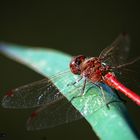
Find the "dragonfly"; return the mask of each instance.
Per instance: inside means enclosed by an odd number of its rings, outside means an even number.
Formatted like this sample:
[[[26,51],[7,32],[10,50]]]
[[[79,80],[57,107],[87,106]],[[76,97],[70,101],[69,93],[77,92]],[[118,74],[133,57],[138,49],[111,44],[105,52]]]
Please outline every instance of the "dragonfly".
[[[140,106],[140,96],[128,88],[119,81],[117,75],[121,75],[123,78],[122,74],[126,67],[137,62],[140,58],[135,59],[129,62],[126,62],[128,55],[130,47],[129,35],[123,33],[119,35],[117,39],[108,47],[103,50],[98,57],[85,57],[84,55],[80,55],[73,57],[69,65],[69,70],[62,72],[58,73],[50,78],[46,78],[42,80],[38,81],[10,90],[4,97],[2,101],[2,106],[6,108],[27,108],[40,107],[32,113],[29,118],[27,122],[27,126],[28,130],[40,129],[54,127],[61,124],[71,122],[79,119],[88,114],[93,113],[102,107],[117,99],[111,94],[108,100],[104,91],[104,85],[107,85],[113,89],[116,89],[130,98],[138,105]],[[78,98],[82,98],[85,97],[88,90],[92,90],[93,87],[96,87],[101,96],[100,96],[99,100],[102,100],[103,102],[97,109],[93,109],[96,103],[96,95],[92,94],[90,96],[84,104],[82,104],[81,111],[77,110],[71,103]],[[67,91],[70,97],[69,102],[66,98],[62,93],[66,93],[64,92]],[[62,83],[65,86],[61,89],[56,86]],[[91,112],[90,106],[92,105],[93,107]],[[77,91],[80,93],[77,96]]]

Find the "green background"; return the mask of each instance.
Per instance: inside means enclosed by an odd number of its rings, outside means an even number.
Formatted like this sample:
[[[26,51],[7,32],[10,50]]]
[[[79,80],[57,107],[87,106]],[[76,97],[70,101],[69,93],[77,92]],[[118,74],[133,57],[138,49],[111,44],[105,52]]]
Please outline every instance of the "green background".
[[[19,44],[54,48],[58,50],[63,51],[72,55],[83,54],[87,56],[98,56],[102,49],[109,45],[123,30],[129,33],[131,37],[131,56],[138,56],[140,49],[139,32],[140,34],[140,10],[138,1],[111,1],[72,1],[34,1],[7,1],[0,3],[0,40],[6,42]],[[27,132],[25,128],[25,123],[27,118],[32,110],[7,110],[0,108],[0,132],[4,132],[8,134],[4,139],[10,140],[11,139],[19,139],[23,140],[28,139],[40,140],[71,139],[79,139],[83,140],[88,139],[97,139],[90,127],[84,119],[73,123],[67,124],[50,129],[31,132]],[[0,99],[8,89],[14,88],[27,83],[41,79],[43,77],[26,67],[11,60],[0,54]],[[139,122],[140,114],[139,107],[137,106],[128,99],[127,107],[134,122],[140,132],[140,120]]]

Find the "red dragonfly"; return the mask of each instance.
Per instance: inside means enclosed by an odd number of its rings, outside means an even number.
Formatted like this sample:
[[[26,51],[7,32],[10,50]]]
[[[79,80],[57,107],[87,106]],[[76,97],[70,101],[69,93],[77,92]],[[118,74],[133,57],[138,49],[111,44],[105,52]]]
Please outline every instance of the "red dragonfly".
[[[60,73],[50,79],[46,78],[42,80],[14,89],[8,92],[2,101],[2,105],[7,108],[27,108],[36,107],[40,106],[40,108],[33,112],[28,120],[27,125],[28,123],[28,129],[40,129],[44,128],[53,127],[60,124],[70,122],[81,118],[81,115],[65,98],[61,93],[65,90],[69,90],[69,86],[71,86],[69,93],[72,95],[78,90],[82,91],[80,95],[73,96],[70,101],[77,97],[83,96],[86,94],[85,90],[89,88],[91,84],[98,87],[103,95],[103,100],[108,103],[102,86],[99,85],[99,83],[103,83],[123,93],[134,101],[138,105],[140,106],[140,96],[126,87],[121,83],[119,81],[116,75],[121,74],[120,71],[131,64],[135,63],[139,58],[132,61],[126,63],[127,56],[129,51],[129,38],[127,34],[121,34],[111,45],[111,46],[104,49],[98,57],[87,57],[80,55],[73,57],[69,65],[70,69],[69,71]],[[57,83],[62,82],[67,84],[62,90],[58,90],[55,83],[52,83],[56,80]],[[74,75],[78,75],[76,82],[70,82],[69,79],[72,76],[74,81]],[[83,106],[83,112],[87,112],[88,108]],[[113,100],[113,95],[112,98]]]

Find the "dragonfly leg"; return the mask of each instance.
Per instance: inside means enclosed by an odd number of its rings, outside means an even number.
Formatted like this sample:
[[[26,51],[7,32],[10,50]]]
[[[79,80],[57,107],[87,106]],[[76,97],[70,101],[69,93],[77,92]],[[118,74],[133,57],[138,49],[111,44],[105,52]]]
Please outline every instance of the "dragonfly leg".
[[[79,82],[83,77],[80,77],[79,79],[73,82],[67,84],[67,86],[75,86],[76,88],[75,84]]]
[[[117,102],[122,103],[120,100],[112,100],[114,101],[109,101],[107,104],[108,108],[109,106],[109,104]]]
[[[105,95],[104,90],[103,92],[103,87],[95,83],[91,83],[100,89],[103,96],[104,103],[105,101],[106,103],[107,108],[109,108]],[[88,88],[86,92],[88,92],[91,88],[95,88],[92,86]]]
[[[109,106],[106,99],[105,94],[103,90],[103,87],[95,83],[92,83],[100,89],[103,96],[103,99],[106,104],[106,105],[109,110]]]
[[[122,101],[124,103],[128,102],[120,96],[117,90],[114,89],[114,91],[121,102]]]
[[[76,98],[83,96],[84,94],[86,83],[86,82],[87,81],[85,77],[84,82],[80,95],[74,96],[71,98],[70,102]]]
[[[108,102],[107,105],[110,106],[108,105],[115,102],[119,102],[122,103],[120,102],[126,103],[127,101],[125,99],[121,98],[117,90],[114,89],[114,91],[116,94],[119,100],[113,100]]]

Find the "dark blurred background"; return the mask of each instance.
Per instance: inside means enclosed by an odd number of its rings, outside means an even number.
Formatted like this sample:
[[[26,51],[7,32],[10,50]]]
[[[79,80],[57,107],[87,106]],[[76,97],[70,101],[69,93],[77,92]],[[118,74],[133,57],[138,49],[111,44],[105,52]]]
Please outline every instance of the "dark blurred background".
[[[68,53],[72,55],[83,54],[87,56],[97,56],[101,51],[104,48],[112,42],[121,32],[125,31],[129,33],[131,37],[131,57],[135,57],[139,55],[140,47],[140,4],[135,0],[113,1],[109,0],[107,1],[59,1],[11,1],[0,1],[0,40],[6,42],[32,46],[36,47],[37,46],[53,48]],[[30,132],[26,131],[25,124],[27,118],[32,110],[8,110],[0,107],[0,132],[5,132],[7,136],[2,139],[10,140],[15,139],[13,140],[19,139],[23,140],[28,139],[40,140],[73,139],[79,139],[84,140],[97,139],[87,122],[83,119],[72,123],[45,130]],[[11,60],[0,54],[0,99],[8,89],[14,88],[27,83],[41,79],[43,77],[26,67]],[[127,107],[136,127],[140,132],[140,111],[138,106],[128,100]]]

